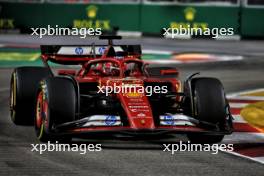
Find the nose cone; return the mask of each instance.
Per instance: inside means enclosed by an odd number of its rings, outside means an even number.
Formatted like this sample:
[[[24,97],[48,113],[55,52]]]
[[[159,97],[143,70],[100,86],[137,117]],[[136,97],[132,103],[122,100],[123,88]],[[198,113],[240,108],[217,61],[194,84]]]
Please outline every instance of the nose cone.
[[[130,127],[136,129],[154,129],[154,122],[150,104],[149,103],[148,98],[143,94],[142,94],[139,96],[129,96],[122,94],[121,93],[120,98],[121,102],[127,115],[128,120],[130,124]]]
[[[131,120],[131,128],[138,129],[154,129],[154,122],[152,118],[153,117],[139,117],[141,118],[136,117],[132,117]]]

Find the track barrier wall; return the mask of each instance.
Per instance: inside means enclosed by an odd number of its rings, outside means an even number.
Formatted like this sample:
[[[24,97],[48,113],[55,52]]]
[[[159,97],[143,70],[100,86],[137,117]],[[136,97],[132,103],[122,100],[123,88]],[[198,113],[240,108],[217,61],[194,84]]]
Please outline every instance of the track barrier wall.
[[[144,34],[153,34],[160,35],[163,28],[173,27],[176,28],[180,25],[184,26],[191,25],[192,27],[209,28],[233,28],[236,35],[251,37],[264,37],[264,8],[243,6],[237,5],[226,6],[214,5],[171,5],[169,4],[165,5],[137,3],[133,4],[64,4],[42,3],[17,3],[1,2],[0,7],[0,30],[18,29],[22,32],[30,31],[30,28],[53,26],[57,25],[60,27],[75,27],[80,28],[84,27],[89,28],[101,28],[106,31],[111,31],[114,29],[118,29],[121,31],[138,31]]]

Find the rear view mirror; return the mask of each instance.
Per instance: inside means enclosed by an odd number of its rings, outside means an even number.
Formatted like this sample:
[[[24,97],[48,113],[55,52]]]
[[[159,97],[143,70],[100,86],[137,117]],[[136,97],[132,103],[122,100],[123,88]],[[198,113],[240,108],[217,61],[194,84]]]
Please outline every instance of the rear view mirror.
[[[76,71],[74,70],[59,70],[58,73],[58,75],[70,75],[75,76],[76,75]]]
[[[178,76],[179,73],[178,70],[174,69],[167,69],[163,70],[160,70],[160,74],[166,76],[164,75],[169,76]]]

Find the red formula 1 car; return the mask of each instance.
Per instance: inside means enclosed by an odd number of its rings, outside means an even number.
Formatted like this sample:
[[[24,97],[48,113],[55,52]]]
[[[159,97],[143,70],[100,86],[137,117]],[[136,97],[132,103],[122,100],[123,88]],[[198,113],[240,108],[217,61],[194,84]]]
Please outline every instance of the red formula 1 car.
[[[183,84],[178,78],[178,72],[175,68],[159,67],[152,67],[140,59],[141,51],[140,45],[113,45],[112,39],[121,39],[118,37],[104,36],[100,39],[108,39],[108,45],[69,46],[47,45],[41,46],[42,59],[45,67],[20,67],[15,69],[12,75],[10,100],[11,118],[16,125],[27,125],[34,124],[37,136],[40,141],[57,140],[55,141],[70,140],[74,135],[97,133],[121,133],[131,135],[141,134],[146,135],[150,134],[185,133],[192,142],[207,143],[216,143],[221,141],[225,135],[232,133],[232,118],[221,82],[217,78],[198,77],[194,74],[186,79]],[[56,64],[81,66],[76,72],[76,66],[66,70],[58,70],[56,76],[48,64],[48,60]]]

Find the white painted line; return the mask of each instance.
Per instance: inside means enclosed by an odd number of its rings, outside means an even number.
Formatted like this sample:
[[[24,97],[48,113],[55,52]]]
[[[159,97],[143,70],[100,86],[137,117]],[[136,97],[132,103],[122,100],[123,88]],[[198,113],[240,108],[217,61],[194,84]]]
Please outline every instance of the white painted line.
[[[136,31],[118,31],[117,34],[118,36],[129,37],[141,37],[142,36],[142,32]]]
[[[264,139],[264,133],[254,133],[255,136],[259,137]]]
[[[242,94],[248,94],[256,92],[260,92],[264,91],[264,88],[259,88],[261,89],[255,89],[251,90],[253,89],[249,90],[241,91],[228,94],[227,97],[228,98],[232,98],[238,96]]]
[[[155,50],[147,49],[143,49],[142,52],[144,54],[159,54],[170,55],[174,52],[170,51],[162,50],[163,51],[159,50]]]
[[[262,163],[264,163],[264,156],[262,157],[256,157],[254,158]]]
[[[230,107],[233,108],[243,108],[249,104],[247,103],[229,103]]]
[[[240,154],[235,152],[223,151],[221,152],[223,152],[231,154],[237,156],[251,160],[259,163],[264,164],[264,160],[257,159],[260,157],[251,157]]]
[[[243,60],[243,56],[229,56],[223,55],[225,56],[216,56],[219,57],[215,60],[224,61],[230,61],[239,60]]]
[[[175,64],[178,64],[183,63],[183,62],[175,60],[145,60],[145,62],[155,63],[162,64],[173,64],[171,63]]]
[[[225,35],[220,35],[214,39],[219,40],[240,40],[241,38],[241,36],[239,35],[233,35],[229,36]]]
[[[233,96],[235,97],[227,97],[230,98],[233,100],[250,100],[263,101],[264,99],[264,97],[262,96],[235,96],[237,97]]]
[[[179,35],[168,33],[170,34],[166,34],[164,37],[168,39],[185,39],[186,40],[187,39],[188,40],[192,38],[193,37],[189,34],[187,35],[181,34],[177,34]]]
[[[232,115],[234,119],[233,122],[236,123],[248,123],[239,115]]]
[[[259,138],[264,139],[264,133],[254,132],[235,132],[232,134],[240,134],[246,136],[251,136],[249,137],[253,139],[254,137],[254,139]]]

